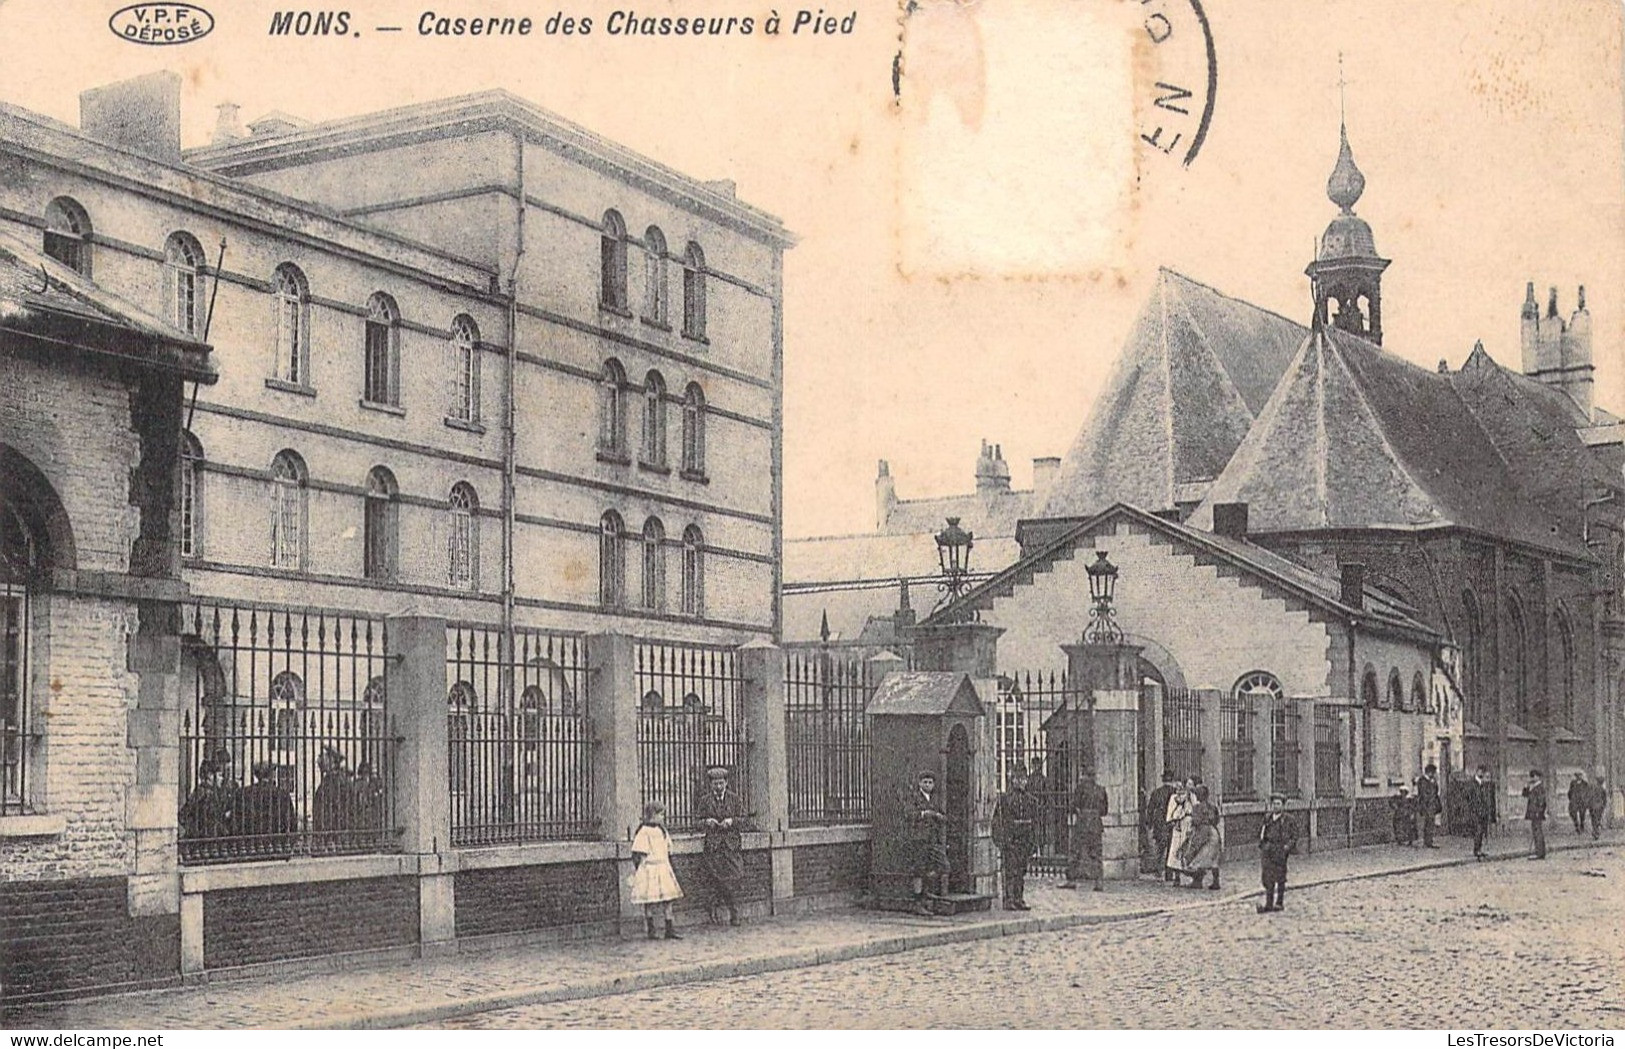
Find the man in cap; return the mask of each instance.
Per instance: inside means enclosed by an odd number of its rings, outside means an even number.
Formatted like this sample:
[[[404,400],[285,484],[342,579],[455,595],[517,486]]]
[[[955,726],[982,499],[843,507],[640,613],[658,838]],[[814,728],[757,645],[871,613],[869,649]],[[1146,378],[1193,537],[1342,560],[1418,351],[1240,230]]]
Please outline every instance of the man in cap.
[[[1417,780],[1416,801],[1424,848],[1438,848],[1434,841],[1435,826],[1443,811],[1442,797],[1437,765],[1429,762],[1425,767],[1423,775]]]
[[[1466,801],[1473,833],[1473,848],[1475,858],[1482,861],[1487,858],[1484,849],[1484,842],[1489,826],[1495,816],[1495,796],[1493,783],[1489,780],[1487,766],[1480,764],[1475,771],[1473,781],[1468,785]]]
[[[1037,848],[1037,826],[1040,810],[1038,801],[1029,792],[1029,780],[1026,768],[1018,762],[1009,772],[1010,788],[997,799],[993,816],[993,840],[1000,850],[1003,875],[1003,905],[1008,910],[1030,910],[1024,898],[1025,880],[1029,863]]]
[[[937,777],[933,770],[923,770],[917,774],[915,786],[905,792],[902,802],[906,837],[909,847],[912,892],[919,910],[926,913],[925,896],[939,892],[948,873],[948,860],[945,840],[947,819],[937,788]]]
[[[741,845],[741,827],[746,815],[741,797],[731,788],[729,768],[719,765],[708,768],[709,787],[698,803],[696,816],[704,831],[703,866],[710,889],[707,904],[709,921],[717,921],[719,905],[726,905],[730,925],[739,926],[737,899],[744,875]]]
[[[1258,908],[1260,913],[1276,912],[1284,909],[1284,890],[1287,877],[1288,857],[1296,850],[1297,830],[1295,823],[1284,811],[1285,797],[1275,793],[1269,799],[1267,815],[1261,827],[1259,839],[1262,884],[1265,891],[1265,902]]]
[[[1533,849],[1533,854],[1530,858],[1534,860],[1545,860],[1547,855],[1544,824],[1547,812],[1547,798],[1542,771],[1533,768],[1529,775],[1529,781],[1522,791],[1522,795],[1526,800],[1525,818],[1530,827]]]
[[[1108,792],[1097,782],[1093,768],[1086,767],[1081,770],[1079,782],[1073,794],[1070,821],[1072,825],[1072,853],[1063,888],[1075,888],[1079,880],[1091,880],[1094,892],[1102,891],[1104,818],[1108,809]]]

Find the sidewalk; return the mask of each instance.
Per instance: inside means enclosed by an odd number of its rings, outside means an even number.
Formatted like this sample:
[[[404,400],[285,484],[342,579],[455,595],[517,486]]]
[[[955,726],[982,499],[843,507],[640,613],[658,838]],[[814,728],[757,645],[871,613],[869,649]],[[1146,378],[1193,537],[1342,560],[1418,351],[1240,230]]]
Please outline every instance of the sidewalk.
[[[1026,914],[997,911],[938,918],[853,910],[757,921],[738,929],[701,926],[687,929],[681,941],[605,940],[497,949],[474,948],[451,956],[350,971],[323,971],[301,976],[231,980],[73,1002],[18,1007],[5,1015],[3,1027],[66,1029],[383,1028],[435,1023],[455,1016],[529,1004],[569,1000],[804,967],[933,946],[1127,920],[1235,902],[1261,895],[1255,864],[1234,863],[1221,890],[1175,888],[1147,878],[1134,882],[1108,882],[1103,893],[1060,890],[1050,878],[1032,882]],[[1386,846],[1318,853],[1293,860],[1292,889],[1474,862],[1466,841],[1447,837],[1439,850]],[[1493,859],[1512,859],[1528,854],[1521,839],[1507,835],[1491,843]],[[1553,850],[1591,847],[1593,842],[1553,833]],[[1625,844],[1625,832],[1613,828],[1597,845]]]

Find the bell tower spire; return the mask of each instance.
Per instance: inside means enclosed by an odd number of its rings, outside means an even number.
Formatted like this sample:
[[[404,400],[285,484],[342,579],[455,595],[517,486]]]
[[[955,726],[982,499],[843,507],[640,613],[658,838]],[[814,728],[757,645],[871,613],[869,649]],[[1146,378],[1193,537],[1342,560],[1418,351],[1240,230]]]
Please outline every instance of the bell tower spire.
[[[1312,282],[1315,326],[1331,326],[1382,344],[1381,308],[1381,275],[1391,261],[1377,256],[1370,226],[1352,210],[1365,191],[1366,179],[1355,162],[1349,142],[1343,102],[1344,83],[1339,55],[1340,141],[1337,159],[1325,187],[1329,200],[1340,209],[1319,241],[1316,259],[1305,269]]]

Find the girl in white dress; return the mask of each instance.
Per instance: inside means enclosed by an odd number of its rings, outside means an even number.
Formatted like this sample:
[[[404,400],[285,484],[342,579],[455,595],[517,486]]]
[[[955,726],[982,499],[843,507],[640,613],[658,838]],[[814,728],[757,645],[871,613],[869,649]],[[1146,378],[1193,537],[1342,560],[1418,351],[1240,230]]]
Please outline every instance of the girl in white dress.
[[[670,863],[670,838],[665,826],[665,807],[659,803],[650,801],[644,808],[642,821],[633,839],[631,849],[635,869],[630,879],[631,901],[644,905],[647,937],[652,940],[657,939],[655,916],[658,909],[664,919],[664,934],[666,939],[682,939],[674,929],[671,901],[682,897],[683,893]]]

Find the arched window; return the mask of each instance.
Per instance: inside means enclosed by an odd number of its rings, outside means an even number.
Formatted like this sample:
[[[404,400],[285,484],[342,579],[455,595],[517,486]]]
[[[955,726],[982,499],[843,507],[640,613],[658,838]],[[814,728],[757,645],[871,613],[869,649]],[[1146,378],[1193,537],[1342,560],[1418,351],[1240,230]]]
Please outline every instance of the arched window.
[[[627,235],[624,221],[616,211],[611,210],[604,213],[601,234],[601,305],[606,308],[623,312],[627,310]]]
[[[696,383],[690,383],[685,390],[682,419],[682,474],[693,479],[700,479],[705,477],[705,398],[702,388]]]
[[[1575,707],[1576,689],[1575,635],[1567,615],[1560,608],[1556,617],[1557,647],[1557,663],[1555,676],[1557,708],[1556,723],[1571,730],[1575,727],[1576,713]]]
[[[298,754],[304,733],[303,714],[306,704],[306,694],[304,682],[299,675],[291,671],[281,671],[274,676],[270,688],[269,696],[273,719],[273,749],[287,755]],[[291,760],[280,763],[292,764]]]
[[[367,480],[364,513],[364,574],[367,579],[377,581],[393,581],[396,575],[398,540],[398,486],[392,473],[382,465],[370,470]]]
[[[1388,739],[1389,760],[1387,764],[1386,774],[1390,782],[1397,782],[1405,776],[1404,718],[1397,716],[1406,709],[1406,699],[1404,683],[1397,668],[1392,668],[1387,685],[1387,697],[1385,706],[1390,713],[1384,716],[1389,726]]]
[[[371,403],[395,406],[399,406],[399,346],[400,312],[392,297],[382,292],[373,294],[369,300],[364,339],[364,382],[363,399]]]
[[[454,374],[453,381],[453,399],[449,414],[453,419],[468,423],[478,423],[480,416],[480,384],[479,333],[474,321],[466,315],[460,315],[452,322],[451,341]]]
[[[683,335],[688,338],[702,340],[706,338],[707,323],[706,282],[706,270],[703,252],[696,243],[690,242],[685,253],[683,265]]]
[[[300,270],[292,264],[284,263],[277,268],[272,282],[276,306],[276,356],[274,376],[281,381],[302,386],[311,386],[308,366],[309,336],[309,285]]]
[[[650,517],[645,522],[642,535],[642,608],[653,611],[663,611],[665,603],[665,534],[662,522],[657,517]]]
[[[451,792],[462,795],[468,791],[470,780],[469,746],[471,720],[478,703],[478,696],[472,685],[466,681],[457,681],[448,691],[447,700],[449,752],[448,777]]]
[[[1376,718],[1379,701],[1379,686],[1375,670],[1368,667],[1364,673],[1361,686],[1361,761],[1362,779],[1373,780],[1377,777],[1376,755],[1377,743]]]
[[[1410,709],[1416,712],[1424,713],[1429,712],[1431,706],[1429,694],[1422,674],[1418,671],[1413,676],[1411,688],[1411,698]]]
[[[606,512],[601,519],[600,546],[600,603],[607,608],[620,608],[625,602],[625,573],[624,524],[619,514],[612,510]]]
[[[202,507],[200,475],[204,454],[200,443],[192,433],[183,430],[181,437],[178,509],[179,513],[179,544],[181,556],[189,558],[202,556]]]
[[[271,565],[278,568],[298,570],[304,566],[306,524],[308,513],[308,474],[303,461],[295,452],[284,450],[274,458],[271,468],[272,495],[271,518]]]
[[[449,496],[448,581],[453,588],[474,590],[478,588],[479,534],[478,521],[478,500],[473,488],[465,482],[459,482],[452,489]]]
[[[166,293],[170,308],[170,318],[175,327],[189,335],[198,336],[202,334],[204,320],[201,301],[199,276],[205,264],[203,249],[196,239],[188,233],[177,231],[170,235],[165,244],[165,271]]]
[[[1527,728],[1532,722],[1528,684],[1528,671],[1526,622],[1521,607],[1514,596],[1508,595],[1505,605],[1506,631],[1505,630],[1507,683],[1511,693],[1508,707],[1517,725]]]
[[[0,487],[0,815],[27,811],[30,793],[28,785],[30,739],[29,678],[30,619],[29,586],[38,566],[38,549],[35,536],[9,498],[15,494],[6,487]]]
[[[668,296],[667,243],[661,229],[651,225],[645,233],[646,277],[644,319],[663,328],[668,325]]]
[[[645,378],[641,463],[662,468],[666,465],[667,435],[666,414],[666,384],[659,371],[650,371]]]
[[[1405,692],[1401,676],[1397,668],[1392,668],[1390,674],[1387,686],[1385,709],[1400,710],[1405,709]]]
[[[599,447],[601,453],[615,459],[623,459],[626,455],[626,423],[625,406],[626,372],[618,360],[611,358],[604,362],[600,382],[600,424]]]
[[[699,617],[704,615],[704,537],[698,525],[688,525],[683,534],[681,594],[681,610],[684,615]]]
[[[78,202],[68,197],[57,197],[48,204],[44,214],[45,226],[43,245],[45,254],[87,278],[91,276],[91,249],[92,227],[88,214]]]
[[[1483,727],[1483,627],[1479,606],[1475,596],[1469,589],[1462,592],[1463,618],[1462,652],[1464,703],[1464,720],[1476,727]]]

